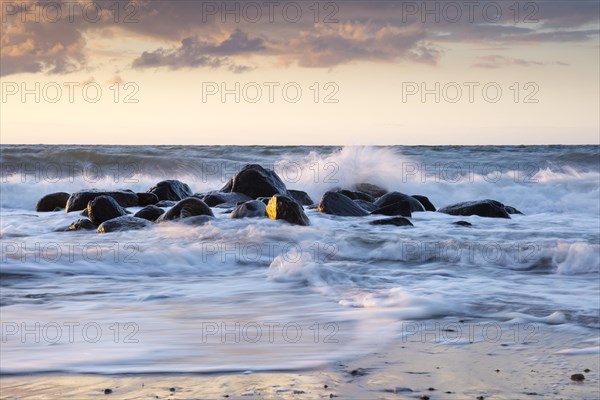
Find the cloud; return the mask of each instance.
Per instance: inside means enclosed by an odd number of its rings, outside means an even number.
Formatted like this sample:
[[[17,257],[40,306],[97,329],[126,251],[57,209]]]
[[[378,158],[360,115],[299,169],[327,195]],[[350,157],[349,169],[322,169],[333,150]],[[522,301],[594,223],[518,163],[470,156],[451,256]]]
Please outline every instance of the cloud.
[[[512,66],[523,66],[521,67],[538,66],[553,65],[568,66],[569,64],[560,61],[548,62],[544,62],[527,60],[519,58],[500,56],[502,55],[491,55],[487,56],[479,57],[479,61],[473,64],[472,67],[491,69],[495,69],[507,67]]]
[[[473,22],[464,8],[461,22],[452,23],[443,15],[438,23],[431,17],[423,24],[421,13],[408,13],[404,5],[412,2],[368,1],[336,2],[338,9],[332,17],[339,20],[339,24],[322,22],[332,9],[321,10],[318,24],[313,19],[312,3],[299,2],[303,8],[303,17],[297,24],[282,20],[282,6],[276,9],[274,16],[275,22],[270,22],[266,8],[259,23],[249,23],[242,18],[238,24],[231,15],[224,23],[220,14],[206,18],[206,1],[163,1],[137,0],[133,9],[121,7],[119,24],[113,21],[114,0],[94,0],[104,10],[101,21],[93,23],[86,21],[79,6],[72,21],[66,21],[66,9],[63,9],[63,19],[57,23],[28,21],[23,24],[20,13],[37,3],[56,3],[51,0],[21,0],[22,9],[3,12],[2,18],[8,20],[1,25],[0,76],[26,72],[35,73],[63,74],[88,68],[89,62],[97,53],[93,38],[108,36],[132,38],[148,45],[150,50],[132,55],[130,66],[137,68],[162,67],[176,70],[182,68],[223,68],[238,73],[250,70],[256,56],[274,57],[283,65],[297,64],[302,67],[331,67],[359,61],[382,62],[414,62],[436,65],[443,56],[441,49],[456,44],[473,44],[511,48],[541,43],[595,42],[598,37],[599,2],[590,1],[555,1],[520,3],[519,23],[513,22],[512,3],[482,1],[478,3]],[[500,4],[503,10],[502,22],[493,23],[482,18],[482,10],[490,3]],[[213,4],[222,9],[233,9],[239,1],[224,0]],[[419,9],[431,8],[431,4],[413,2]],[[125,16],[133,17],[136,23],[123,23]],[[526,23],[527,16],[537,19],[537,23]],[[168,47],[157,43],[172,43]]]
[[[167,49],[160,48],[151,52],[143,52],[141,56],[135,59],[131,65],[135,68],[162,67],[169,67],[172,69],[206,67],[215,68],[226,66],[236,73],[248,71],[249,67],[236,65],[225,56],[259,52],[265,49],[264,39],[260,38],[251,38],[245,33],[236,29],[228,38],[219,43],[213,43],[193,37],[188,37],[182,40],[180,46],[175,48]]]

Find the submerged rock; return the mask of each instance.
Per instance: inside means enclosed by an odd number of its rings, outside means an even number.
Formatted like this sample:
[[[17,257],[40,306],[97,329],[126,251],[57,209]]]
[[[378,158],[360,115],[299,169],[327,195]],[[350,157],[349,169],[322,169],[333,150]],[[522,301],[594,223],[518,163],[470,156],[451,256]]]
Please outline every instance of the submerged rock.
[[[136,230],[145,228],[150,227],[152,223],[144,219],[128,215],[118,217],[104,222],[98,227],[97,231],[100,233],[106,233],[118,231]]]
[[[290,197],[283,195],[275,195],[270,200],[266,208],[267,215],[270,219],[277,220],[284,220],[292,224],[307,226],[310,224],[309,220],[300,204]]]
[[[235,208],[231,214],[231,218],[242,218],[265,217],[266,215],[266,205],[261,201],[256,200],[252,200],[240,204]]]
[[[103,195],[97,197],[90,201],[87,206],[89,219],[97,226],[104,222],[127,214],[125,210],[120,206],[114,198],[110,196]]]
[[[155,194],[159,200],[165,200],[178,201],[188,197],[192,196],[193,193],[188,185],[178,180],[166,180],[157,183],[154,187],[151,188],[146,192]]]
[[[452,223],[453,225],[469,227],[473,225],[472,224],[466,221],[464,221],[460,220],[462,221],[457,221]]]
[[[66,207],[68,200],[71,195],[65,192],[56,192],[44,196],[37,202],[36,207],[36,212],[49,212],[53,211],[57,208],[62,209]]]
[[[165,220],[171,220],[201,215],[215,216],[208,205],[201,200],[195,197],[189,197],[180,201],[169,210],[158,218],[157,222]]]
[[[69,231],[90,230],[94,230],[98,227],[92,223],[89,219],[85,218],[83,219],[79,219],[71,223],[67,229],[65,230]]]
[[[298,190],[288,190],[288,195],[291,197],[299,203],[304,206],[308,206],[314,204],[313,200],[310,197],[306,192]]]
[[[435,212],[436,208],[426,196],[418,195],[412,195],[412,197],[416,199],[422,204],[426,211],[431,211]]]
[[[257,164],[248,164],[242,168],[238,174],[227,183],[221,190],[223,192],[235,192],[242,193],[253,199],[260,197],[271,197],[278,194],[283,195],[287,195],[287,189],[284,183],[274,171],[268,170]]]
[[[401,217],[395,217],[393,218],[383,219],[371,221],[370,224],[373,225],[385,225],[404,226],[413,226],[413,225],[408,219]]]
[[[72,194],[67,201],[66,210],[68,212],[82,210],[86,208],[89,202],[100,196],[107,196],[111,197],[122,207],[133,207],[138,206],[139,200],[136,194],[130,190],[108,191],[101,191],[94,189],[90,190],[86,190],[77,192]]]
[[[438,212],[459,216],[468,216],[475,215],[483,217],[498,218],[510,218],[510,217],[503,204],[494,200],[486,199],[486,200],[463,202],[448,206],[438,210]]]
[[[174,206],[177,202],[176,201],[168,200],[162,200],[155,204],[158,207],[170,207]]]
[[[143,208],[136,213],[135,212],[134,217],[145,219],[153,222],[157,220],[161,215],[165,213],[165,211],[161,208],[157,206],[153,205],[147,205],[147,206]]]
[[[322,198],[317,209],[320,212],[333,215],[342,216],[365,216],[369,214],[366,211],[358,205],[352,200],[350,198],[339,192],[330,192],[325,193]]]
[[[390,192],[378,198],[374,203],[376,205],[381,208],[398,202],[404,202],[408,203],[411,212],[416,212],[425,211],[425,207],[421,203],[421,202],[412,196],[407,195],[399,192]]]
[[[370,195],[374,198],[376,198],[380,197],[384,195],[389,192],[387,190],[379,186],[373,184],[367,183],[358,183],[353,186],[354,190],[369,194]]]

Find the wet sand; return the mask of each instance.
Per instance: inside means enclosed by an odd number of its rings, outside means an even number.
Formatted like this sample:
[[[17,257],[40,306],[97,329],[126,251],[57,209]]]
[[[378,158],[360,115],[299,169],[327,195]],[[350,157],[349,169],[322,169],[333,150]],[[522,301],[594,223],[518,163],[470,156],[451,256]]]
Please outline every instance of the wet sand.
[[[576,334],[559,326],[539,325],[536,332],[510,339],[505,334],[496,341],[496,335],[489,335],[487,340],[477,339],[478,334],[459,337],[455,331],[442,336],[438,333],[418,332],[409,336],[400,337],[392,343],[369,355],[351,360],[344,360],[305,371],[255,372],[216,374],[103,375],[81,374],[49,374],[6,376],[0,377],[1,399],[83,399],[94,398],[117,399],[221,399],[225,398],[308,399],[321,398],[362,399],[594,399],[600,398],[600,386],[598,352],[593,329],[586,335]],[[573,381],[570,376],[577,373],[585,375],[585,381]],[[105,389],[110,389],[111,393],[105,395]]]

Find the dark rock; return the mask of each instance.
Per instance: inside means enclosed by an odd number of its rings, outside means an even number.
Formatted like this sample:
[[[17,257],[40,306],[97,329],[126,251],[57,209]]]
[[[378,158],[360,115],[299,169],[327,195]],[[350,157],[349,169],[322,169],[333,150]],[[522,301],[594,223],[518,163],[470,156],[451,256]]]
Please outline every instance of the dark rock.
[[[263,202],[266,205],[268,205],[269,201],[270,201],[271,197],[258,197],[256,200]]]
[[[100,191],[93,189],[91,190],[86,190],[74,193],[70,196],[67,202],[66,209],[67,212],[82,210],[87,207],[89,202],[100,196],[110,196],[122,207],[133,207],[138,206],[139,202],[137,195],[133,192],[128,190],[110,191]]]
[[[371,214],[378,215],[394,216],[398,216],[411,217],[411,211],[409,203],[404,201],[398,201],[398,202],[387,205],[376,209],[371,212]]]
[[[367,375],[367,371],[365,369],[361,368],[357,368],[357,369],[351,371],[350,374],[353,376],[363,376]]]
[[[160,222],[164,220],[171,220],[201,215],[215,216],[208,205],[201,200],[195,197],[189,197],[180,201],[164,214],[163,214],[158,218],[157,222]]]
[[[270,200],[266,208],[267,214],[270,219],[277,220],[284,220],[292,224],[307,226],[310,224],[309,220],[300,204],[290,197],[283,195],[275,195]]]
[[[580,382],[585,380],[585,376],[583,375],[584,374],[579,373],[571,375],[570,379],[574,381],[576,381]]]
[[[412,195],[412,197],[416,199],[422,204],[426,211],[431,211],[435,212],[436,208],[426,196],[418,195]]]
[[[358,200],[353,200],[357,205],[366,211],[369,212],[373,211],[378,208],[376,205],[371,202],[365,201],[366,200],[356,199]]]
[[[133,215],[135,216],[133,217],[145,219],[153,222],[157,220],[161,215],[165,213],[165,211],[161,208],[157,206],[153,205],[147,205],[147,206],[143,208]]]
[[[79,213],[81,214],[79,215],[86,217],[88,217],[88,212],[87,207]]]
[[[153,205],[159,202],[159,199],[157,195],[153,193],[149,193],[147,192],[145,193],[136,193],[138,197],[139,201],[139,206],[143,207],[149,205]]]
[[[104,389],[104,394],[107,395],[112,393],[113,392],[112,389],[108,388],[106,389]]]
[[[64,192],[56,192],[44,196],[37,202],[36,207],[36,212],[48,212],[53,211],[57,208],[61,209],[66,207],[67,202],[71,194]]]
[[[253,199],[243,193],[229,192],[211,192],[204,195],[202,199],[208,206],[213,207],[222,204],[235,205],[241,202],[252,200]]]
[[[306,192],[298,190],[288,190],[288,195],[294,199],[300,204],[304,206],[306,206],[314,204],[313,200],[310,197]]]
[[[317,209],[320,212],[333,215],[344,216],[366,216],[368,213],[348,197],[338,192],[330,192],[325,193],[322,198]]]
[[[468,216],[475,215],[483,217],[500,218],[510,218],[503,204],[497,201],[487,199],[478,201],[464,202],[448,206],[438,210],[440,212],[452,215],[463,216]]]
[[[245,194],[252,199],[260,197],[271,197],[278,194],[283,195],[287,195],[287,190],[284,183],[274,171],[268,170],[257,164],[247,164],[226,186],[221,189],[222,192],[236,192]]]
[[[192,196],[193,193],[188,185],[178,180],[166,180],[158,183],[153,187],[146,192],[155,194],[159,200],[167,200],[178,201],[188,197]]]
[[[98,227],[92,223],[89,219],[85,218],[86,219],[79,219],[71,223],[67,229],[69,231],[90,230],[94,230]]]
[[[397,394],[400,393],[412,393],[413,391],[413,390],[407,387],[396,387],[393,389],[384,389],[384,392]]]
[[[507,206],[505,204],[504,207],[508,214],[519,214],[523,215],[523,213],[517,209],[511,206]]]
[[[413,226],[413,225],[408,219],[401,217],[395,217],[393,218],[383,219],[371,221],[370,224],[373,225],[385,225],[404,226]]]
[[[343,194],[353,200],[364,200],[372,203],[376,200],[375,199],[374,197],[364,192],[347,190],[343,189],[344,190],[337,190],[337,192]]]
[[[231,214],[231,218],[242,218],[265,217],[266,215],[266,205],[261,201],[256,200],[252,200],[239,204]]]
[[[460,220],[462,221],[458,221],[451,223],[454,225],[469,227],[473,225],[472,224],[466,221],[464,221]]]
[[[416,212],[425,211],[425,207],[421,203],[420,201],[413,197],[399,192],[390,192],[378,198],[374,203],[376,205],[380,208],[399,202],[403,201],[408,203],[410,212]]]
[[[125,210],[120,206],[114,198],[106,195],[102,195],[95,198],[88,203],[88,214],[90,221],[97,226],[108,220],[122,216],[127,214]]]
[[[375,198],[381,197],[382,196],[389,192],[385,189],[379,186],[373,184],[367,183],[359,183],[355,185],[354,184],[353,188],[358,191],[369,194],[370,195]]]
[[[137,230],[142,229],[148,227],[152,225],[152,223],[144,219],[135,217],[128,215],[118,217],[104,222],[98,227],[97,231],[100,233],[106,233],[118,231]]]
[[[162,200],[155,204],[158,207],[171,207],[178,203],[176,201],[168,200]]]

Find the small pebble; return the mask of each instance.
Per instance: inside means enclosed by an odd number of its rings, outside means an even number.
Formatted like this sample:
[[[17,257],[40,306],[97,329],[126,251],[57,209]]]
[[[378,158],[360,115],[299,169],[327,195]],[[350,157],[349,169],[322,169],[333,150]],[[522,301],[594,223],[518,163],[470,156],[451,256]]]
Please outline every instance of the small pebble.
[[[584,372],[588,373],[591,371],[589,370],[591,369],[587,368],[583,370],[585,371]]]
[[[484,400],[484,396],[479,396],[478,395],[477,400]]]
[[[494,371],[498,373],[501,371],[498,369],[497,369]]]
[[[176,388],[175,387],[171,387],[169,390],[171,391],[169,392],[175,392],[176,390]]]
[[[431,391],[435,391],[435,388],[431,387],[429,387],[428,390]]]
[[[327,383],[326,385],[325,383],[324,388],[327,389],[328,387]]]
[[[112,393],[113,392],[112,389],[108,388],[104,390],[104,394],[107,395]]]
[[[586,377],[582,374],[574,374],[569,378],[574,381],[583,381],[585,378]]]
[[[420,399],[423,400],[429,400],[430,398],[430,397],[426,395],[424,395],[420,396]]]

